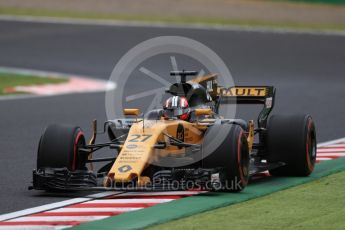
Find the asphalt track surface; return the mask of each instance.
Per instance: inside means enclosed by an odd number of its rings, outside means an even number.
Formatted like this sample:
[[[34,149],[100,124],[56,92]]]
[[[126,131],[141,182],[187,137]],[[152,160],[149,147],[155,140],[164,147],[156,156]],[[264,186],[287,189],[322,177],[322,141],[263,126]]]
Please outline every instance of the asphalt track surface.
[[[93,76],[97,78],[107,79],[116,63],[128,50],[140,42],[158,36],[171,35],[184,36],[200,41],[216,52],[230,68],[236,84],[251,84],[274,85],[277,89],[277,98],[274,113],[308,113],[312,115],[317,125],[319,142],[335,139],[345,136],[345,37],[324,35],[267,33],[243,31],[227,31],[188,29],[173,29],[138,27],[104,26],[71,25],[19,22],[0,22],[0,66],[17,67],[61,72]],[[52,123],[67,123],[80,125],[89,134],[90,121],[95,118],[101,121],[105,120],[104,93],[89,93],[40,98],[0,101],[0,169],[1,173],[0,188],[0,214],[62,200],[81,195],[52,195],[34,191],[28,191],[27,187],[31,180],[31,170],[35,167],[37,142],[45,126]],[[240,110],[238,117],[253,118],[253,110]],[[166,70],[156,66],[158,73]]]

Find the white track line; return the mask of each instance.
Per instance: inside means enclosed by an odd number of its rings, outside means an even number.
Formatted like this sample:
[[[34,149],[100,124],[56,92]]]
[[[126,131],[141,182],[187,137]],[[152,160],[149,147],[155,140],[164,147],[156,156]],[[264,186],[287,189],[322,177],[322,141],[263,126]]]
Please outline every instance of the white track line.
[[[98,220],[103,219],[108,217],[110,216],[26,216],[24,217],[20,217],[6,222],[50,222],[65,221],[69,221],[82,222]]]
[[[316,161],[317,160],[322,161],[329,160],[333,160],[334,158],[321,157],[317,157]]]
[[[345,144],[336,144],[332,145],[329,145],[321,147],[320,146],[321,149],[336,148],[345,148]]]
[[[87,196],[88,197],[80,198],[76,198],[63,201],[49,204],[23,210],[6,214],[0,215],[0,221],[8,220],[11,219],[32,214],[41,212],[54,209],[63,207],[69,205],[80,203],[91,200],[109,196],[112,195],[120,194],[123,192],[102,192],[104,193],[99,193]]]
[[[136,199],[102,199],[94,200],[86,202],[84,203],[87,204],[93,203],[93,204],[97,203],[101,203],[118,204],[127,204],[136,203],[134,204],[143,203],[143,204],[150,203],[163,203],[172,201],[175,199],[143,199],[140,198]]]
[[[22,225],[18,226],[0,226],[0,230],[59,230],[67,228],[74,227],[71,225],[61,225],[57,226],[51,225],[29,225],[25,226]]]
[[[37,16],[26,16],[4,15],[0,15],[0,20],[5,21],[27,22],[36,23],[66,24],[75,25],[84,25],[107,26],[136,27],[166,28],[179,29],[187,29],[206,30],[229,31],[253,32],[266,33],[285,34],[289,33],[296,34],[306,34],[322,36],[345,36],[345,32],[341,31],[325,31],[307,30],[309,29],[301,30],[296,29],[276,28],[272,28],[264,26],[260,27],[228,25],[208,25],[200,23],[198,24],[195,23],[191,24],[176,24],[160,22],[127,21],[119,20],[82,19],[68,18],[51,17]]]
[[[143,197],[148,196],[156,196],[173,195],[194,195],[206,192],[204,191],[167,191],[165,192],[139,192],[129,192],[119,195],[122,196],[132,196],[139,195]]]
[[[341,157],[345,156],[345,153],[319,153],[318,152],[317,157],[330,156],[334,156]]]
[[[69,200],[64,201],[45,205],[33,208],[23,210],[7,214],[1,215],[0,217],[0,221],[2,221],[12,219],[19,217],[51,210],[69,205],[86,202],[89,201],[99,198],[101,198],[114,195],[117,196],[117,195],[122,196],[135,196],[139,195],[144,197],[145,196],[150,196],[154,195],[158,196],[171,195],[194,195],[200,193],[199,191],[170,191],[166,192],[129,192],[125,193],[121,192],[109,192],[99,193],[91,195],[86,198],[76,198]]]
[[[340,138],[338,139],[337,139],[321,143],[316,146],[321,147],[328,145],[326,146],[331,145],[338,143],[345,142],[345,138]]]
[[[134,211],[142,209],[143,208],[117,208],[113,207],[115,208],[108,207],[110,208],[101,207],[83,208],[70,208],[66,207],[68,208],[64,208],[52,210],[47,212],[48,213],[61,213],[72,212],[76,212],[80,213],[81,212],[125,212]]]

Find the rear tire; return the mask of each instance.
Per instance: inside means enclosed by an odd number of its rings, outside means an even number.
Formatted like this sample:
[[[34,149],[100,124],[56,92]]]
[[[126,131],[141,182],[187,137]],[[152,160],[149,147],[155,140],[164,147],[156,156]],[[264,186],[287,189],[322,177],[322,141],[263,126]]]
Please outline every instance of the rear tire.
[[[317,146],[315,126],[311,116],[307,115],[294,115],[290,116],[282,115],[274,115],[269,120],[268,125],[267,138],[266,136],[268,155],[268,163],[282,162],[286,163],[286,165],[269,171],[271,175],[278,176],[307,176],[311,174],[314,168],[316,157]]]
[[[48,168],[62,168],[66,167],[69,171],[82,170],[86,169],[85,166],[86,159],[78,154],[78,148],[85,145],[85,139],[84,135],[82,131],[79,127],[66,125],[59,125],[55,124],[47,127],[44,133],[41,137],[38,150],[37,157],[37,169]]]
[[[238,192],[244,189],[248,182],[249,176],[249,153],[247,140],[243,130],[240,126],[236,125],[222,124],[224,125],[215,125],[210,127],[206,132],[202,148],[205,156],[207,153],[207,149],[213,149],[212,153],[202,160],[203,168],[214,168],[221,167],[224,169],[225,185],[222,190],[229,192]],[[209,146],[214,145],[217,140],[222,140],[214,148]]]

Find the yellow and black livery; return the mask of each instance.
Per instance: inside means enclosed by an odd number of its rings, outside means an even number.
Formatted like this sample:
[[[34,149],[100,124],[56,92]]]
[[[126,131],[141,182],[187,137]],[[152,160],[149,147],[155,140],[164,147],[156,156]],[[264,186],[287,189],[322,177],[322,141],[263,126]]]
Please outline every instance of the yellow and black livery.
[[[47,127],[40,140],[37,159],[37,167],[33,172],[33,189],[54,190],[117,189],[121,190],[138,189],[170,190],[175,189],[191,189],[197,187],[201,189],[227,191],[242,191],[248,183],[250,177],[267,170],[274,176],[308,176],[313,170],[316,157],[316,130],[310,115],[270,115],[275,103],[275,89],[271,86],[237,86],[223,87],[218,85],[216,74],[201,76],[195,71],[172,71],[171,76],[181,76],[181,81],[173,84],[166,92],[171,95],[187,97],[192,116],[188,121],[164,117],[164,109],[156,109],[143,116],[138,108],[128,108],[123,110],[125,118],[106,121],[102,132],[97,132],[97,122],[93,121],[93,134],[87,144],[84,135],[79,127],[62,125],[52,125]],[[219,113],[220,106],[233,103],[240,104],[262,104],[263,108],[256,120],[248,120],[223,118]],[[95,158],[95,153],[104,148],[114,149],[113,157]],[[96,143],[96,136],[101,133],[107,134],[110,142]],[[97,161],[105,164],[96,171],[92,165]],[[187,81],[188,76],[194,76],[192,80]]]

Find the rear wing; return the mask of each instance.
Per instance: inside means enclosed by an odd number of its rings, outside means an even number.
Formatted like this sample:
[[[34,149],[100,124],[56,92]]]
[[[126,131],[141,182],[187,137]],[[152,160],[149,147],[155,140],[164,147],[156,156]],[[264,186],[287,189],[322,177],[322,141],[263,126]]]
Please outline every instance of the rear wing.
[[[217,96],[221,99],[221,103],[229,104],[233,103],[240,104],[264,104],[268,107],[273,106],[273,102],[274,98],[275,90],[273,86],[236,86],[227,88],[222,87],[218,87],[217,90]]]
[[[272,86],[235,86],[227,88],[221,87],[217,87],[217,95],[219,104],[263,104],[264,106],[258,118],[258,126],[261,128],[265,128],[267,123],[268,116],[272,110],[274,106],[275,92],[275,88]]]

